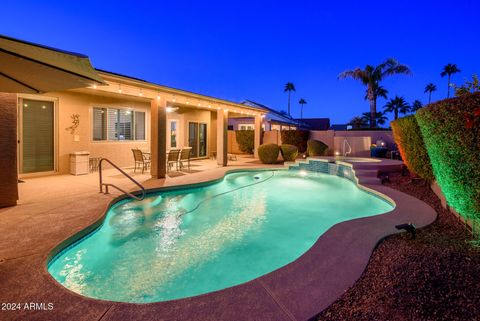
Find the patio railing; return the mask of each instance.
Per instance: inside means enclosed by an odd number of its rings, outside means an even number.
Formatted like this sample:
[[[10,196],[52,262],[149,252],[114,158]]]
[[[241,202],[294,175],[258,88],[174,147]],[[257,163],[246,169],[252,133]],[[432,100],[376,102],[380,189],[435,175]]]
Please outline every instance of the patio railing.
[[[105,194],[109,194],[108,187],[112,187],[129,196],[130,197],[140,201],[144,199],[146,195],[146,193],[145,189],[139,182],[134,179],[119,167],[109,160],[110,159],[103,158],[99,161],[98,169],[99,167],[99,174],[100,192]],[[124,190],[121,188],[113,184],[109,183],[103,183],[102,168],[102,164],[104,160],[116,169],[141,189],[142,193],[140,197]],[[105,187],[105,192],[103,188],[103,187]]]

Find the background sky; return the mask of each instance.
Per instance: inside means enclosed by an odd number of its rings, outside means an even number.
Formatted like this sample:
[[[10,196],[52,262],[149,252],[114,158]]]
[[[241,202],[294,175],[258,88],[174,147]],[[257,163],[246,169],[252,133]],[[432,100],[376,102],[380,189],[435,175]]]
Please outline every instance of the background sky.
[[[337,80],[338,74],[344,70],[368,64],[378,64],[390,56],[396,58],[402,63],[409,65],[413,72],[411,76],[394,76],[383,83],[391,96],[404,96],[410,104],[415,98],[427,103],[428,96],[423,92],[426,84],[433,81],[439,90],[433,93],[432,100],[446,98],[448,80],[439,76],[446,63],[455,63],[463,71],[453,76],[453,82],[461,83],[475,73],[480,73],[480,35],[478,23],[480,8],[480,1],[459,0],[455,1],[274,1],[90,1],[17,1],[3,0],[0,9],[0,34],[88,55],[95,67],[143,79],[165,85],[239,102],[245,99],[254,100],[280,110],[287,110],[287,94],[282,91],[286,82],[293,82],[298,90],[292,96],[292,115],[299,117],[298,99],[303,98],[308,102],[304,109],[304,117],[330,117],[333,123],[346,123],[354,116],[369,110],[368,102],[364,100],[365,88],[354,80]],[[379,100],[378,106],[382,108],[386,101]]]

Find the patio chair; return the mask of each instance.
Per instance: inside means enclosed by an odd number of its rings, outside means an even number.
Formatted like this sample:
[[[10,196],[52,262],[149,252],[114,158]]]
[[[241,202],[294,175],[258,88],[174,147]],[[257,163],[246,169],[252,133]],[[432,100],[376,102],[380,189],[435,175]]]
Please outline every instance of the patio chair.
[[[179,161],[180,150],[178,149],[173,149],[169,151],[167,155],[167,161],[168,171],[170,171],[174,164],[175,165],[178,172],[179,168],[179,165],[178,167]]]
[[[190,170],[190,160],[192,148],[191,147],[187,147],[182,149],[180,155],[180,170],[185,167],[184,163],[186,161],[188,170]]]
[[[133,154],[135,163],[134,172],[135,174],[138,167],[139,170],[141,167],[142,171],[142,175],[144,172],[146,168],[147,170],[150,166],[150,158],[144,155],[142,151],[139,149],[132,149]]]

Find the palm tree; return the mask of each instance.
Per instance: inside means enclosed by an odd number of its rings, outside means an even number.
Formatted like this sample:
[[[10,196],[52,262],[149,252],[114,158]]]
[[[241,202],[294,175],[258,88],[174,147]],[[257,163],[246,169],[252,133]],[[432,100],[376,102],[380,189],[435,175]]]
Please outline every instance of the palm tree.
[[[414,100],[411,106],[410,111],[414,113],[419,109],[423,107],[423,104],[418,100]]]
[[[301,98],[298,103],[301,105],[301,119],[303,119],[303,108],[306,103],[307,105],[307,101],[305,99]]]
[[[353,70],[348,70],[343,72],[338,76],[340,79],[351,78],[361,81],[363,85],[367,86],[367,96],[370,103],[370,127],[376,127],[377,99],[378,95],[377,91],[381,86],[379,85],[382,80],[388,76],[399,74],[410,74],[411,72],[408,66],[401,64],[396,60],[392,58],[389,58],[378,66],[366,65],[364,69],[356,68]]]
[[[436,85],[432,83],[428,83],[430,84],[427,84],[425,88],[424,93],[429,93],[429,97],[428,102],[430,105],[431,101],[431,96],[432,92],[436,91],[437,89]]]
[[[387,121],[388,119],[383,112],[376,112],[374,121],[379,125],[384,125]],[[367,123],[371,123],[371,113],[369,112],[363,112],[361,118],[362,120]]]
[[[366,122],[362,117],[356,116],[350,120],[349,125],[351,125],[353,129],[359,129],[365,127],[369,122],[369,118]]]
[[[387,99],[388,95],[388,90],[386,90],[383,86],[377,85],[374,90],[376,97],[381,97],[385,99]],[[368,100],[368,91],[367,89],[364,99],[367,100]]]
[[[394,119],[397,120],[398,118],[399,113],[401,114],[405,114],[409,112],[410,111],[410,107],[403,97],[394,96],[396,97],[394,98],[389,100],[385,106],[384,107],[384,111],[387,112],[393,112],[394,114]]]
[[[444,66],[443,70],[440,75],[442,76],[440,77],[448,76],[448,85],[447,98],[449,98],[450,93],[451,79],[451,75],[461,72],[461,70],[455,65],[457,64],[450,64],[450,63],[445,66]]]
[[[284,92],[288,92],[288,114],[290,117],[290,101],[291,91],[296,91],[294,84],[290,82],[289,82],[285,85]]]

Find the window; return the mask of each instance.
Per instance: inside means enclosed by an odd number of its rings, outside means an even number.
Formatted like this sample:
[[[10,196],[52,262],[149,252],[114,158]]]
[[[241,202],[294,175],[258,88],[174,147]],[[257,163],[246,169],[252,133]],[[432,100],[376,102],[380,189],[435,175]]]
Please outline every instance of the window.
[[[135,111],[134,117],[135,131],[135,140],[144,140],[146,139],[145,130],[145,112],[143,112]]]
[[[239,124],[238,126],[239,130],[254,130],[254,125],[252,124]]]
[[[171,121],[170,124],[170,147],[173,148],[177,147],[177,121]]]
[[[96,141],[106,140],[106,115],[107,109],[103,108],[94,108],[93,111],[93,118],[92,122],[93,126],[93,140]]]
[[[126,109],[100,108],[94,107],[92,112],[93,117],[92,121],[93,125],[93,141],[117,141],[140,140],[145,140],[145,112],[135,111]]]

